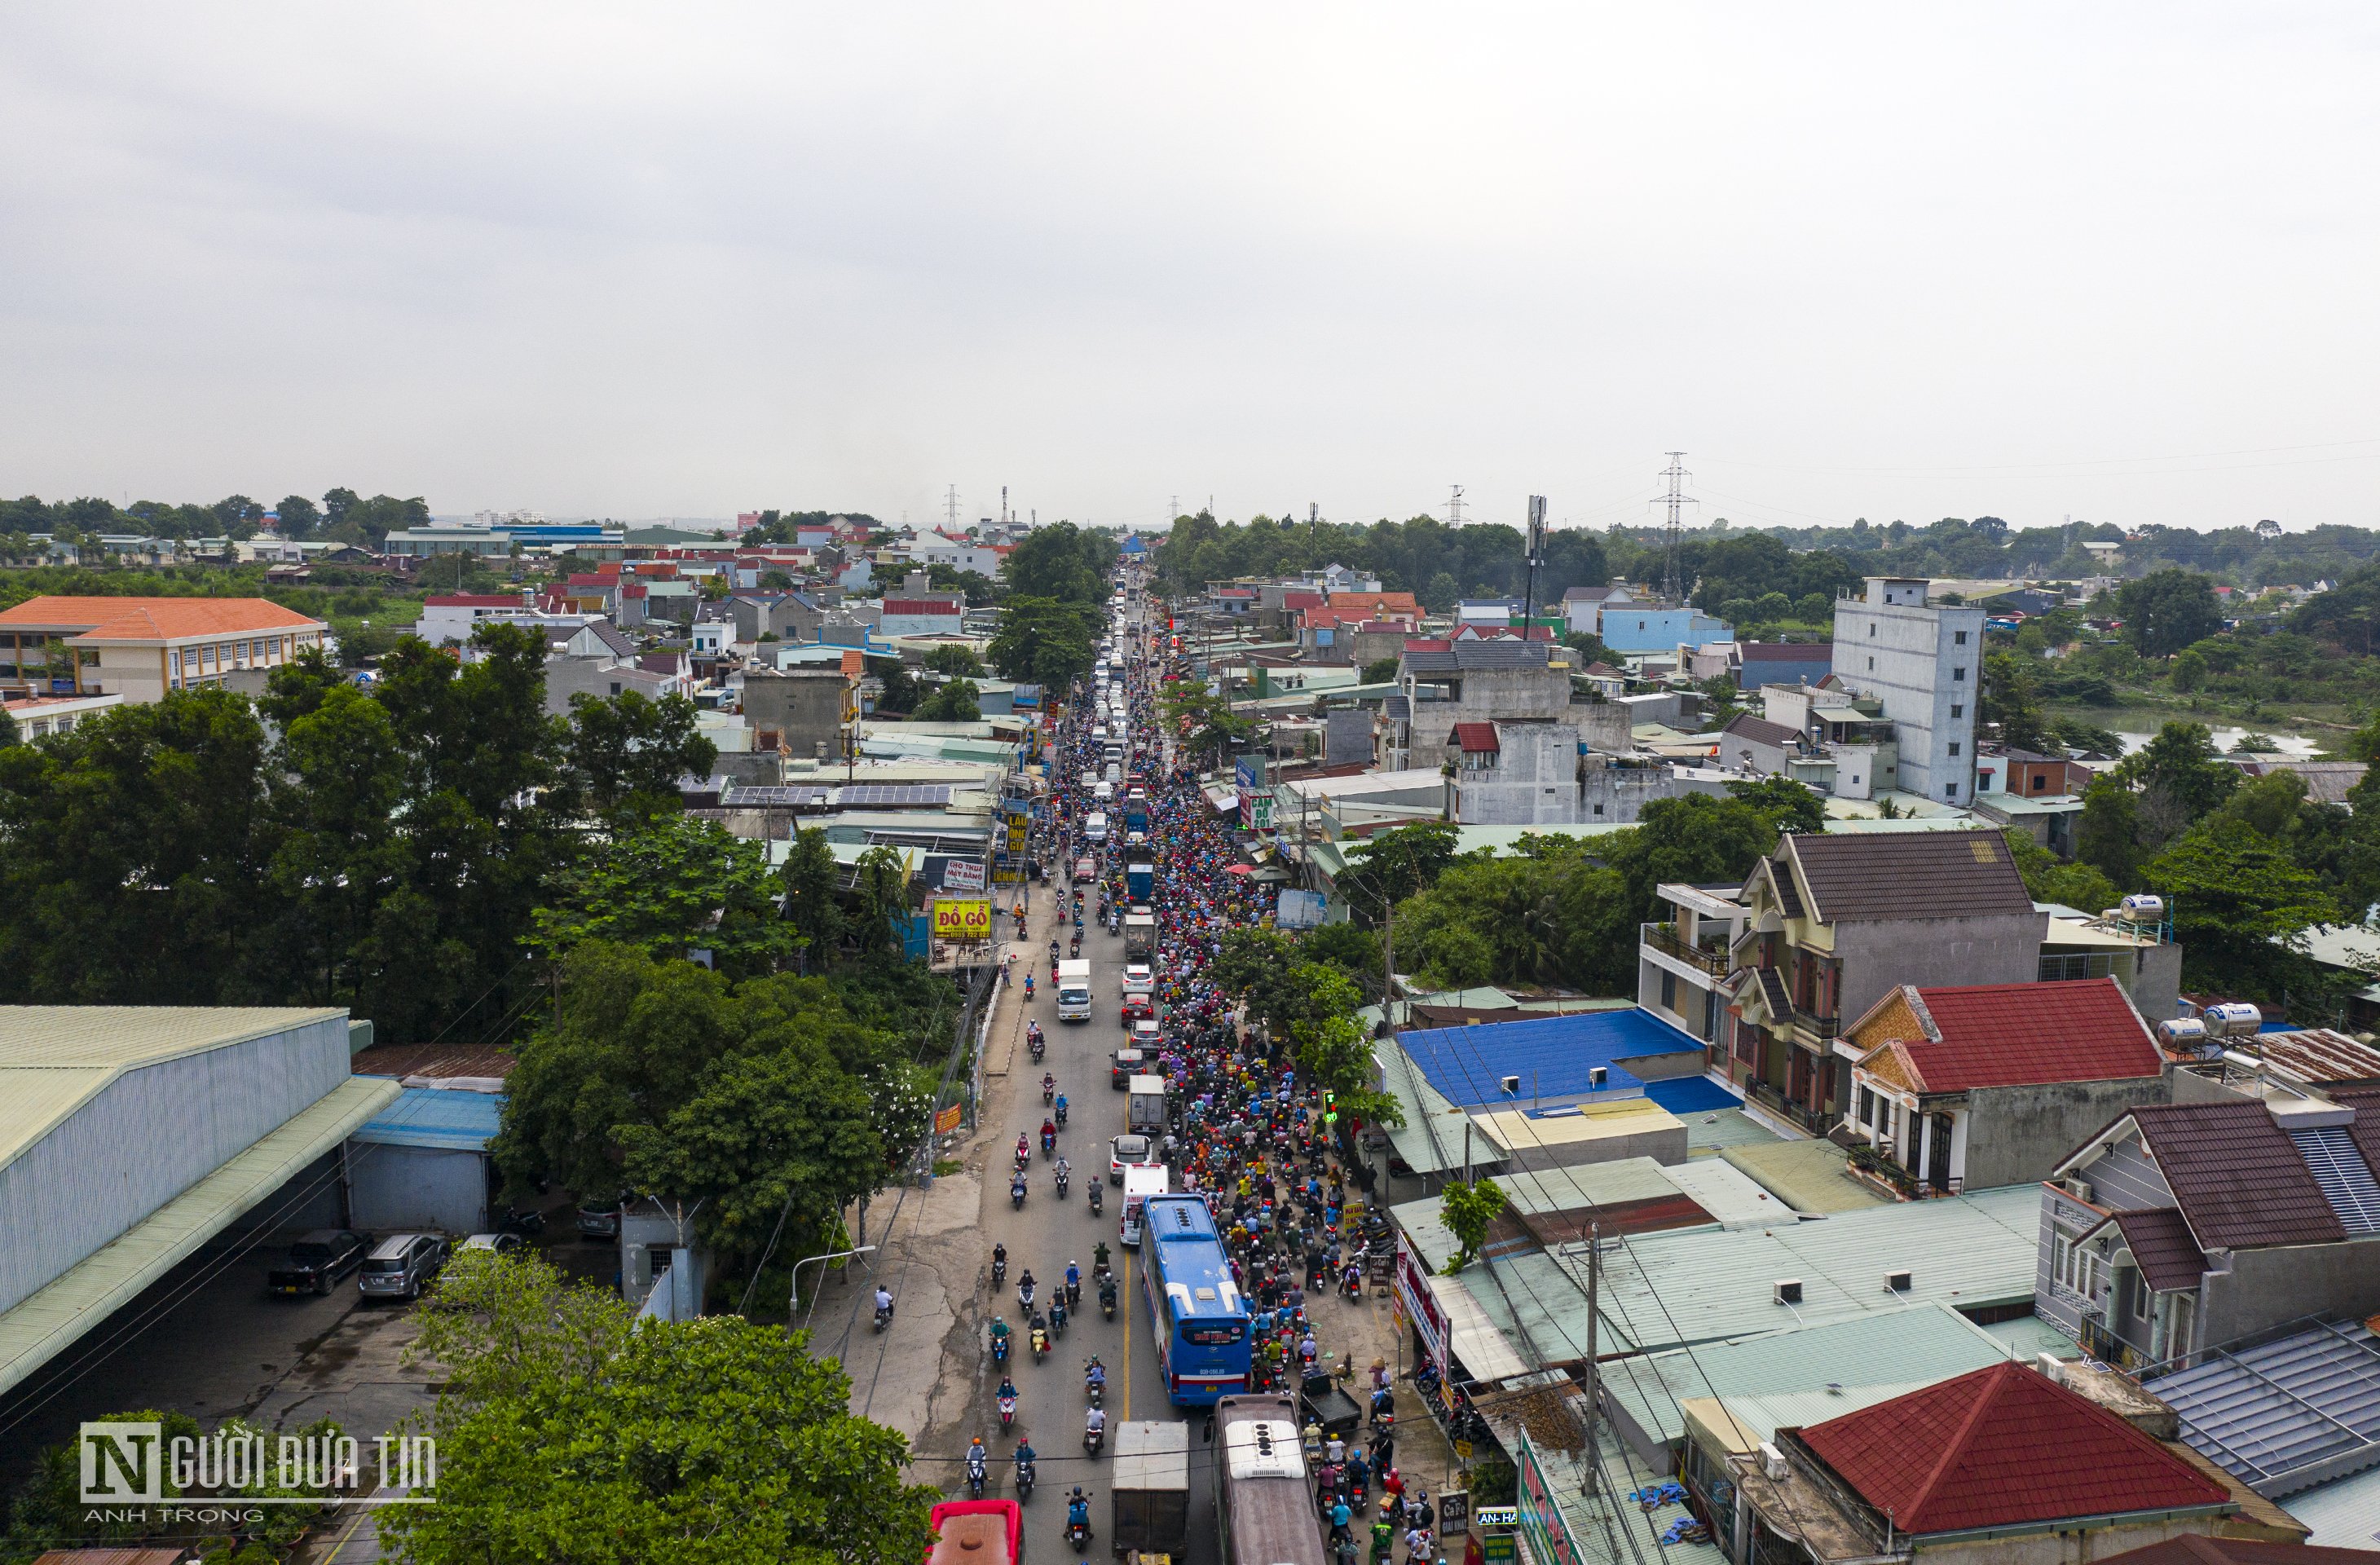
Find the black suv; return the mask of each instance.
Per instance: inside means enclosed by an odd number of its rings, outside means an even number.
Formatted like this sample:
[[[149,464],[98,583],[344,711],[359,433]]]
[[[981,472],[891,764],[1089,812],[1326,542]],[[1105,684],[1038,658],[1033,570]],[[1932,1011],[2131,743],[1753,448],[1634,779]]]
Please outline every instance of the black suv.
[[[305,1233],[292,1245],[285,1260],[268,1273],[268,1289],[274,1293],[294,1295],[302,1292],[327,1294],[335,1281],[359,1268],[369,1248],[363,1236],[348,1231],[324,1230]]]

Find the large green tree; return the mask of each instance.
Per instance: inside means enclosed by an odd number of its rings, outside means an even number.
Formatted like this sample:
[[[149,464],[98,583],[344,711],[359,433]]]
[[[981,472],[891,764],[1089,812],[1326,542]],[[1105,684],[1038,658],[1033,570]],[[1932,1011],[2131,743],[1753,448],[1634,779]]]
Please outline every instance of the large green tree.
[[[419,1353],[442,1365],[443,1388],[425,1425],[440,1444],[436,1505],[388,1507],[382,1534],[399,1558],[427,1565],[645,1565],[663,1559],[692,1565],[871,1565],[922,1558],[937,1489],[905,1481],[904,1437],[849,1412],[850,1383],[838,1366],[809,1355],[807,1335],[724,1316],[681,1324],[644,1322],[609,1290],[568,1282],[540,1260],[505,1258],[489,1266],[457,1268],[438,1287],[439,1308],[424,1312]]]
[[[1015,598],[1094,605],[1103,604],[1109,599],[1108,578],[1116,556],[1116,541],[1107,534],[1081,529],[1065,521],[1033,529],[1013,547],[1002,565],[1002,583]]]
[[[1093,669],[1103,613],[1098,604],[1066,601],[1051,597],[1019,596],[1003,604],[1001,625],[987,649],[991,663],[1004,678],[1043,685],[1061,694]]]
[[[2125,637],[2143,657],[2167,657],[2222,629],[2222,617],[2213,591],[2214,579],[2198,571],[2169,567],[2124,584],[2117,592],[2117,611],[2123,617]]]

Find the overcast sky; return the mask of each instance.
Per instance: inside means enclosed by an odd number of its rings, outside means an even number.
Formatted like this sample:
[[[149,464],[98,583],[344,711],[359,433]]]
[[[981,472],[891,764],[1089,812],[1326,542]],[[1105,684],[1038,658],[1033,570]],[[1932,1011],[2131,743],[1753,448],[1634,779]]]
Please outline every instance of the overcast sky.
[[[1518,522],[1532,491],[1560,518],[1599,526],[1645,516],[1667,449],[1685,449],[1703,517],[1791,523],[1997,514],[2015,524],[2374,523],[2380,465],[2380,12],[2367,6],[1240,5],[110,5],[0,9],[0,490],[176,500],[351,488],[427,497],[434,510],[709,516],[772,505],[937,517],[952,483],[970,520],[999,503],[1094,522],[1157,522],[1173,497],[1236,518],[1318,503],[1339,521],[1439,511],[1461,482],[1476,517]]]

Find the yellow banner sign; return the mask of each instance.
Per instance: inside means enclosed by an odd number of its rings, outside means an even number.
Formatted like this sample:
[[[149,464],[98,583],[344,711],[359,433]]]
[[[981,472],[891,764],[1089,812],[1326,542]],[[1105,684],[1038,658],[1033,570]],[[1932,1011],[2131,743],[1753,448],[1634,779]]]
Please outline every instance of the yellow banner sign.
[[[964,1115],[963,1105],[953,1104],[944,1108],[936,1114],[934,1127],[936,1134],[947,1134],[960,1128]]]
[[[992,905],[989,898],[939,898],[933,902],[931,933],[934,939],[953,941],[979,941],[990,939],[993,931]]]

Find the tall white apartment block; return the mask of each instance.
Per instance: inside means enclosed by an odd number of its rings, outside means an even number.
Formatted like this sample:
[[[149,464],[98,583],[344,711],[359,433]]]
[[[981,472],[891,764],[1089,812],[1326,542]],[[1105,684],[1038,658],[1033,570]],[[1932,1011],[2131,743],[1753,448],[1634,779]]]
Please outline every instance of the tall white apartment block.
[[[1834,673],[1859,694],[1876,698],[1898,732],[1898,788],[1944,803],[1963,806],[1973,802],[1976,716],[1981,686],[1985,611],[1978,607],[1933,605],[1926,601],[1927,582],[1921,578],[1870,577],[1863,599],[1838,601],[1835,616]]]

